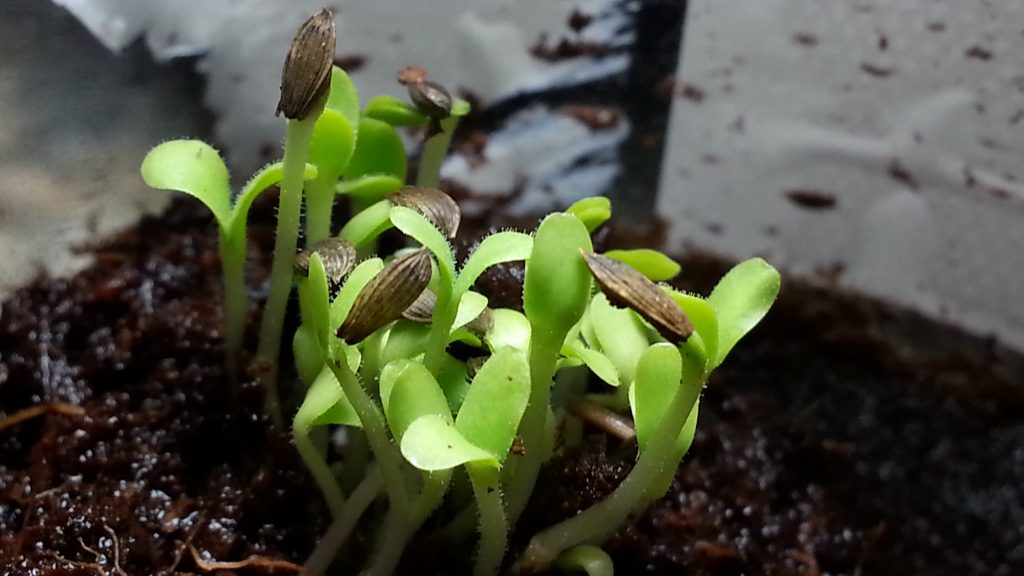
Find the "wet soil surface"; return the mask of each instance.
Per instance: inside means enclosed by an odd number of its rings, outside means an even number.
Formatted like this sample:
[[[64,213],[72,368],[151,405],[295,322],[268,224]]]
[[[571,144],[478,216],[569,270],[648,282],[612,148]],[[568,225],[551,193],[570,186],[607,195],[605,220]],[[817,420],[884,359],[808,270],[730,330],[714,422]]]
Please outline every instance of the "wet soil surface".
[[[261,403],[257,386],[243,381],[240,409],[234,412],[221,364],[219,265],[213,224],[196,204],[178,200],[164,217],[149,220],[98,249],[98,264],[70,280],[42,281],[20,292],[0,309],[0,420],[31,406],[50,405],[51,412],[0,430],[0,573],[42,575],[207,573],[192,556],[193,548],[207,561],[239,561],[252,555],[300,563],[324,528],[326,513],[287,438],[267,432],[267,422],[255,416]],[[608,543],[619,574],[851,574],[1008,575],[1024,573],[1024,387],[1007,385],[981,362],[947,353],[924,364],[881,343],[876,329],[888,313],[868,303],[788,285],[776,310],[715,375],[702,400],[698,436],[669,493]],[[530,532],[599,499],[627,472],[634,454],[607,438],[592,435],[582,446],[570,448],[544,471],[541,489],[513,542],[521,548]],[[265,277],[272,210],[256,208],[249,284],[258,297]],[[426,557],[406,559],[410,574],[461,573],[450,564],[440,570]],[[718,271],[714,264],[692,262],[689,271],[697,289]],[[269,573],[252,564],[239,573]]]

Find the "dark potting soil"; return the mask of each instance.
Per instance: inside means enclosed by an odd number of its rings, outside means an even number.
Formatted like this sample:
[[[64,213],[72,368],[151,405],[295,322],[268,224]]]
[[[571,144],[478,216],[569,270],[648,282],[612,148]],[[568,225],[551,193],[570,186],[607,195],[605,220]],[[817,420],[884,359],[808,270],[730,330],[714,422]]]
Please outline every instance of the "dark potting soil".
[[[1011,386],[985,362],[998,352],[970,343],[990,356],[968,357],[956,336],[925,358],[887,344],[882,336],[904,316],[870,303],[786,283],[781,300],[764,324],[719,369],[703,397],[697,440],[678,471],[672,491],[608,542],[619,574],[853,574],[1006,575],[1024,572],[1024,402],[1020,378]],[[219,264],[214,226],[197,203],[180,199],[165,213],[97,248],[97,264],[69,280],[41,280],[22,290],[0,308],[0,420],[36,405],[51,411],[0,430],[0,573],[44,575],[206,573],[192,555],[193,548],[207,561],[239,561],[254,555],[265,558],[237,572],[266,574],[268,561],[301,562],[327,523],[317,492],[285,436],[273,434],[259,414],[259,386],[245,381],[239,411],[233,411],[221,359]],[[549,465],[512,545],[522,547],[531,532],[599,499],[627,473],[634,454],[610,439],[594,434]],[[256,208],[250,234],[254,247],[249,274],[255,296],[265,280],[273,210]],[[405,563],[409,574],[462,573],[451,564],[443,568],[418,545]],[[686,270],[694,288],[706,289],[720,266],[693,258]],[[486,283],[514,301],[515,292],[493,275]],[[928,338],[939,338],[940,329],[916,323]]]

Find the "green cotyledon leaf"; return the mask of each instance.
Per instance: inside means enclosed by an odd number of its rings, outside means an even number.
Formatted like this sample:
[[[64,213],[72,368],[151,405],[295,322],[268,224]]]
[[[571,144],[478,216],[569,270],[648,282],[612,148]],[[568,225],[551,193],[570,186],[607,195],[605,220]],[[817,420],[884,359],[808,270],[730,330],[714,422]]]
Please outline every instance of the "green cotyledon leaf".
[[[358,94],[354,84],[346,72],[338,66],[333,66],[331,72],[330,91],[325,105],[326,109],[337,111],[347,120],[350,129],[354,129],[358,124],[360,118]],[[353,131],[353,140],[357,137]]]
[[[529,367],[525,352],[511,348],[504,348],[493,354],[477,372],[462,403],[455,421],[456,430],[476,446],[484,449],[500,462],[504,460],[514,439],[530,396],[530,380]]]
[[[510,347],[525,351],[528,350],[531,329],[529,322],[523,314],[511,309],[500,308],[492,310],[492,325],[484,339],[489,349],[493,352],[505,347]]]
[[[380,381],[380,395],[387,420],[396,439],[400,442],[408,427],[419,417],[430,414],[435,415],[450,423],[452,419],[447,400],[434,377],[421,363],[406,359],[391,361],[381,372]]]
[[[680,384],[682,368],[682,361],[679,351],[674,345],[667,343],[658,343],[651,346],[639,357],[636,368],[636,377],[630,390],[630,401],[638,443],[641,453],[653,439],[659,425]]]
[[[161,144],[152,149],[143,160],[141,171],[144,181],[153,188],[183,192],[193,196],[202,202],[210,209],[222,230],[226,231],[230,230],[232,220],[231,195],[228,171],[219,153],[211,146],[199,140],[172,140]]]
[[[589,348],[582,342],[578,340],[574,343],[563,347],[562,353],[569,358],[576,358],[580,360],[599,378],[606,383],[614,387],[620,386],[619,374],[611,360],[604,354],[596,350]]]
[[[364,111],[364,115],[396,127],[419,126],[427,123],[429,118],[418,110],[415,106],[390,95],[381,95],[372,99],[367,105]]]
[[[325,182],[319,187],[334,195],[333,185],[338,181],[354,152],[355,146],[355,132],[349,124],[348,120],[340,112],[330,109],[325,109],[315,124],[308,156],[308,162],[316,166],[319,173],[316,180]]]
[[[354,409],[342,390],[341,386],[330,369],[325,367],[310,386],[295,418],[296,427],[309,429],[315,426],[321,426],[331,424],[361,427],[361,423]]]
[[[439,272],[443,282],[450,286],[454,283],[455,264],[450,245],[438,228],[419,212],[403,206],[394,206],[390,212],[390,219],[393,225],[407,235],[411,237],[431,251],[434,255],[439,267]]]
[[[581,255],[581,250],[590,251],[592,246],[588,231],[580,220],[571,214],[555,213],[547,216],[537,229],[531,253],[526,263],[523,293],[523,309],[532,327],[532,338],[535,344],[539,341],[553,344],[559,347],[567,334],[579,320],[587,307],[592,283],[590,272]]]
[[[330,329],[332,333],[343,323],[360,292],[385,265],[380,258],[371,258],[362,262],[351,271],[341,289],[331,304],[329,316],[330,322]]]
[[[611,204],[608,198],[600,196],[594,196],[581,199],[566,209],[567,213],[575,215],[586,227],[588,232],[592,232],[611,217]]]
[[[615,366],[623,382],[628,383],[634,380],[637,361],[650,344],[643,322],[632,310],[612,306],[604,295],[599,293],[594,296],[588,310],[589,322],[583,336],[588,337],[587,331],[591,331],[598,342],[587,342],[593,347],[604,353]]]
[[[717,313],[719,340],[716,359],[712,366],[718,366],[739,340],[758,324],[767,313],[780,291],[781,279],[777,270],[761,258],[752,258],[736,265],[721,279],[707,300]]]
[[[483,239],[465,261],[460,271],[455,290],[456,294],[468,290],[487,269],[501,263],[524,260],[529,257],[533,246],[533,238],[526,234],[510,231],[504,231],[492,234]]]
[[[342,175],[347,181],[369,174],[388,174],[404,181],[407,169],[407,157],[404,145],[400,137],[393,127],[381,121],[365,117],[359,120],[358,134],[355,149]]]
[[[476,462],[494,468],[501,466],[498,460],[489,452],[473,444],[458,432],[453,424],[440,416],[431,414],[420,417],[407,428],[400,445],[402,455],[412,466],[425,471],[434,471],[447,470],[471,462]]]
[[[634,249],[632,250],[611,250],[603,253],[603,255],[625,263],[643,274],[649,279],[656,282],[671,280],[679,273],[681,268],[679,264],[659,251],[648,249]]]
[[[403,184],[402,180],[391,174],[368,174],[349,180],[344,180],[335,185],[335,193],[352,197],[368,203],[378,201],[386,195],[399,189]]]

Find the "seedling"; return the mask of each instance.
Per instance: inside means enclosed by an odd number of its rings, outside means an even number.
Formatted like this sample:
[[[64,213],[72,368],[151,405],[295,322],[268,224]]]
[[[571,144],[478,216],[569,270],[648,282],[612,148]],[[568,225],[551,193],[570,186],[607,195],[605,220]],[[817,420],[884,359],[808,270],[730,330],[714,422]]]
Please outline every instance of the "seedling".
[[[224,276],[225,326],[225,347],[228,373],[232,379],[236,378],[249,302],[245,289],[244,268],[247,249],[246,223],[252,203],[260,193],[281,182],[284,173],[283,162],[269,164],[252,177],[232,203],[227,167],[218,152],[208,144],[197,140],[173,140],[160,145],[149,152],[143,162],[141,170],[145,182],[151,187],[184,192],[197,198],[209,208],[217,223],[220,234],[220,253]],[[317,168],[307,164],[301,176],[307,180],[317,177]]]
[[[507,536],[534,493],[539,468],[557,451],[558,428],[580,416],[636,443],[638,461],[620,486],[594,506],[535,535],[515,567],[539,570],[551,565],[599,576],[612,574],[611,559],[597,546],[636,512],[667,491],[676,467],[694,439],[700,390],[734,345],[765,316],[779,289],[779,274],[761,259],[745,261],[728,273],[707,299],[659,284],[677,275],[680,265],[655,250],[594,252],[591,234],[611,218],[611,203],[603,197],[587,198],[543,220],[533,235],[508,230],[487,236],[459,266],[449,242],[458,235],[461,218],[457,204],[437,187],[440,166],[457,120],[469,107],[415,67],[400,74],[412,104],[388,96],[374,98],[361,111],[356,90],[345,73],[331,66],[335,30],[326,10],[303,24],[285,63],[279,109],[288,119],[284,159],[258,173],[232,203],[226,168],[215,150],[199,141],[173,141],[154,148],[142,166],[149,185],[191,193],[211,209],[220,229],[225,276],[225,337],[229,369],[237,369],[248,305],[244,285],[245,221],[254,196],[280,182],[277,237],[255,371],[266,388],[268,414],[281,421],[275,388],[284,306],[293,285],[297,287],[301,324],[291,339],[295,369],[307,392],[291,423],[295,443],[334,520],[305,565],[309,573],[322,574],[357,528],[378,533],[363,575],[386,576],[394,571],[408,542],[432,515],[443,525],[444,541],[475,548],[473,575],[495,576],[506,562]],[[524,260],[523,311],[493,308],[473,286],[490,266]],[[396,127],[426,127],[416,186],[404,186],[408,163]],[[340,476],[324,450],[327,427],[346,428]],[[552,393],[569,369],[593,376],[584,395]],[[392,227],[406,236],[409,246],[393,254],[373,255],[378,236]],[[332,221],[335,194],[349,197],[353,216],[344,224]],[[302,202],[306,202],[306,248],[297,252]],[[383,495],[388,503],[382,520],[369,517],[372,502]],[[452,355],[456,341],[469,357]],[[477,519],[476,537],[469,527]]]

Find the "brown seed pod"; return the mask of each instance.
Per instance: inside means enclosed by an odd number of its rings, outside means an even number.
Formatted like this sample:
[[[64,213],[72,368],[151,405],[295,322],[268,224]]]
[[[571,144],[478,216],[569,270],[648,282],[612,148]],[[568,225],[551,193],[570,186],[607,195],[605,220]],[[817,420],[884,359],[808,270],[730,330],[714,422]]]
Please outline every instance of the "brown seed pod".
[[[357,255],[355,248],[348,242],[340,238],[328,238],[315,243],[300,252],[295,257],[294,267],[295,273],[303,277],[308,276],[310,258],[314,252],[319,254],[324,266],[328,278],[334,286],[340,285],[344,278],[356,263]]]
[[[360,291],[346,319],[337,331],[337,336],[350,344],[354,344],[361,341],[380,328],[401,317],[403,313],[427,287],[431,276],[431,259],[428,252],[424,247],[396,258],[386,266]]]
[[[427,79],[427,72],[421,67],[413,65],[409,65],[402,69],[399,73],[397,77],[398,82],[404,86],[415,84],[426,81]]]
[[[493,313],[490,308],[484,308],[478,316],[465,325],[465,327],[470,333],[479,338],[483,339],[487,332],[493,327],[494,323]]]
[[[442,85],[426,80],[408,84],[407,88],[410,98],[419,111],[430,118],[437,120],[446,118],[450,116],[452,105],[452,97]]]
[[[405,319],[420,323],[430,323],[433,319],[433,314],[436,303],[436,295],[427,288],[420,295],[402,314]],[[473,335],[482,339],[493,326],[494,321],[492,311],[485,307],[476,318],[465,324],[465,328]]]
[[[489,356],[474,356],[476,357],[471,357],[466,360],[467,373],[468,379],[473,379],[489,358]]]
[[[436,295],[428,289],[425,289],[407,309],[402,313],[402,317],[408,320],[419,323],[431,323],[433,316],[433,312],[436,305]]]
[[[654,283],[639,272],[626,264],[605,256],[581,251],[587,265],[602,291],[614,306],[630,308],[653,325],[661,335],[674,344],[678,344],[687,340],[694,330],[690,319],[674,300]]]
[[[281,93],[275,115],[283,114],[287,119],[298,120],[306,118],[314,107],[326,94],[330,86],[331,75],[336,45],[336,29],[332,13],[325,8],[316,13],[303,23],[292,42],[283,66],[281,84]]]
[[[456,202],[446,194],[438,189],[406,186],[387,197],[393,204],[411,209],[423,215],[450,239],[455,237],[461,220],[461,212]]]

